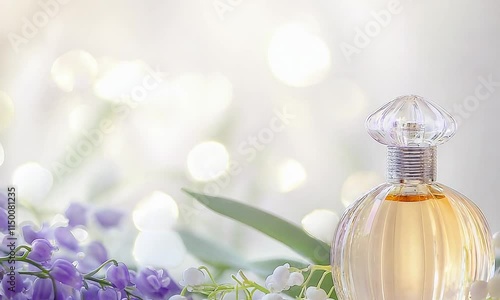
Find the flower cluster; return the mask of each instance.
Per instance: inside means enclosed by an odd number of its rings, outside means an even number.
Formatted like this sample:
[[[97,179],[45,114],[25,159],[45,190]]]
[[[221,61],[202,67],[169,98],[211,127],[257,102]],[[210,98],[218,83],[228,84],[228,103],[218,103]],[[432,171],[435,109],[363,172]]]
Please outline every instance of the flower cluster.
[[[92,241],[83,245],[77,240],[72,232],[74,228],[86,225],[88,216],[85,207],[79,204],[73,204],[64,212],[68,221],[68,226],[50,226],[46,224],[38,229],[31,225],[26,225],[21,228],[22,238],[17,239],[20,246],[13,249],[9,243],[8,227],[6,221],[5,201],[0,196],[0,230],[5,235],[0,246],[0,299],[14,299],[18,300],[37,299],[94,299],[98,300],[111,299],[167,299],[171,296],[180,293],[180,288],[170,277],[166,270],[146,267],[135,271],[128,268],[125,264],[109,258],[106,249],[103,244],[97,241]],[[104,228],[115,226],[119,223],[121,216],[119,212],[109,210],[100,212],[95,216],[98,223]]]
[[[301,286],[300,299],[317,300],[328,300],[333,292],[333,287],[327,292],[321,288],[324,281],[327,276],[332,274],[329,266],[324,266],[312,265],[303,269],[298,269],[286,264],[276,268],[271,275],[268,276],[263,286],[254,281],[248,279],[246,275],[241,271],[231,277],[235,283],[230,283],[218,284],[213,277],[209,270],[203,266],[199,268],[190,268],[184,271],[182,281],[179,283],[184,287],[180,294],[172,296],[169,300],[187,300],[186,295],[187,292],[202,294],[208,299],[243,300],[284,300],[284,295],[292,286]],[[313,274],[318,271],[322,272],[322,276],[316,285],[308,286]],[[207,278],[206,273],[210,279],[207,283]],[[308,273],[305,279],[304,273]]]
[[[489,282],[483,281],[477,281],[472,284],[470,291],[471,300],[480,300],[491,299],[491,298],[496,299],[500,299],[500,274],[492,278]]]

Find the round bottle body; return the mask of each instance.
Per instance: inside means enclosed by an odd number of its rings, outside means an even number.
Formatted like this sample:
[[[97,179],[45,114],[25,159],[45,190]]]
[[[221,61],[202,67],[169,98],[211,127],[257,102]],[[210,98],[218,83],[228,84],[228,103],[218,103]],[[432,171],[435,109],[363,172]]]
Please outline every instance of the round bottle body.
[[[331,253],[334,284],[339,300],[461,300],[468,299],[468,289],[475,280],[487,280],[493,275],[495,262],[493,245],[489,227],[479,208],[467,198],[450,188],[438,183],[424,184],[392,184],[386,183],[375,188],[353,204],[342,217],[335,233]]]

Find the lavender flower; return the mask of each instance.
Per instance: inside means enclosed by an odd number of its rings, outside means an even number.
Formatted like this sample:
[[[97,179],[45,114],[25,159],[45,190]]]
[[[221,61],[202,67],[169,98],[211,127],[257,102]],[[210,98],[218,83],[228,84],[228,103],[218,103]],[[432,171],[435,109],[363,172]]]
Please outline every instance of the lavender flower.
[[[0,194],[0,232],[5,233],[7,232],[8,227],[8,223],[7,204],[7,197],[5,194],[1,193]]]
[[[102,227],[107,228],[111,228],[117,226],[120,222],[123,216],[123,213],[113,209],[105,209],[98,211],[95,213],[95,217],[97,221]]]
[[[137,274],[136,283],[137,288],[146,296],[150,297],[154,299],[162,299],[167,298],[172,295],[180,293],[180,289],[171,279],[166,271],[162,269],[158,270],[155,270],[151,268],[144,268]]]
[[[108,268],[106,273],[106,277],[113,285],[115,287],[121,290],[122,290],[126,287],[131,284],[130,279],[130,275],[127,266],[123,263],[118,263],[118,266],[112,265]]]
[[[7,209],[8,199],[7,195],[1,192],[0,193],[0,208]]]
[[[54,279],[62,283],[70,286],[76,289],[81,288],[83,284],[82,281],[83,280],[82,276],[78,271],[74,265],[68,261],[63,259],[57,259],[53,264],[50,270],[50,273]]]
[[[50,238],[50,234],[51,232],[49,227],[45,222],[40,229],[40,230],[36,231],[33,229],[33,225],[29,225],[23,226],[22,231],[24,239],[28,244],[30,244],[36,239],[48,239]]]
[[[106,288],[98,291],[97,295],[99,300],[120,300],[121,298],[121,293],[120,293],[116,290],[113,288]]]
[[[85,226],[87,222],[87,216],[86,218],[87,209],[86,207],[79,203],[73,203],[66,209],[65,214],[66,217],[69,221],[69,226],[74,227],[74,226],[83,225]]]
[[[1,284],[3,291],[3,295],[7,297],[9,299],[13,298],[15,295],[21,293],[25,289],[23,280],[21,275],[17,273],[16,274],[11,276],[7,273],[2,280]]]
[[[54,295],[53,287],[52,282],[50,279],[46,279],[38,278],[34,281],[33,288],[33,293],[32,298],[35,299],[53,299]]]
[[[90,256],[94,259],[100,264],[104,263],[108,258],[107,250],[106,249],[102,243],[97,241],[92,241],[87,247],[85,253],[89,256]]]
[[[0,208],[0,232],[5,233],[7,233],[8,229],[8,216],[7,212],[4,208]]]
[[[22,228],[24,241],[32,246],[17,252],[15,265],[16,275],[12,277],[15,281],[15,291],[9,290],[10,284],[10,276],[7,270],[0,266],[0,300],[7,299],[20,300],[59,299],[70,300],[85,299],[94,300],[135,299],[139,297],[152,300],[159,299],[165,299],[180,292],[180,288],[173,282],[165,270],[156,270],[152,268],[143,269],[138,274],[129,270],[123,262],[111,265],[106,269],[105,281],[100,275],[101,265],[108,260],[108,253],[103,244],[97,241],[91,241],[86,247],[81,247],[71,231],[71,227],[85,224],[86,220],[81,216],[85,214],[86,209],[81,205],[76,204],[69,207],[66,211],[66,215],[70,221],[68,227],[50,227],[45,222],[39,230],[32,225],[27,225]],[[95,215],[103,227],[117,226],[124,214],[111,210],[102,210]],[[8,246],[9,241],[5,236],[0,246],[0,251],[7,253],[11,250]],[[7,223],[7,214],[3,215],[2,200],[0,193],[0,229],[2,229],[2,216]],[[59,247],[71,250],[56,254]],[[78,260],[78,269],[72,262]],[[78,251],[84,252],[84,256],[77,254]],[[19,272],[27,272],[21,276]],[[100,280],[100,284],[93,282]]]
[[[81,291],[82,297],[83,299],[94,300],[98,300],[98,291],[101,289],[96,284],[92,283],[90,285],[89,283],[88,289],[86,288],[82,288]]]
[[[56,249],[50,243],[50,242],[45,239],[37,239],[32,242],[32,251],[28,254],[28,258],[29,258],[37,262],[46,262],[50,260],[52,255],[52,252]]]
[[[96,268],[107,260],[108,260],[108,256],[107,251],[103,244],[97,241],[93,241],[88,245],[87,245],[83,251],[85,254],[84,258],[79,259],[77,267],[79,271],[84,272],[89,272]]]
[[[78,242],[69,229],[70,228],[64,227],[59,227],[54,230],[54,234],[55,238],[59,245],[73,251],[77,251],[79,247]]]

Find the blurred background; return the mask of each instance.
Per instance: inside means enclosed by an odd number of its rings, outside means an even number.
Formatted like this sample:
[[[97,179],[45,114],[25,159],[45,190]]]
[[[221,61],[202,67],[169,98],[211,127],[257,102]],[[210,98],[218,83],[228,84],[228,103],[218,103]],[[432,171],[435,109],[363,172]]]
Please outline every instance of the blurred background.
[[[356,0],[322,1],[204,0],[192,1],[60,0],[24,1],[0,0],[0,181],[3,185],[16,184],[22,204],[17,217],[24,222],[64,222],[63,212],[73,202],[83,203],[92,213],[114,209],[122,216],[117,227],[108,229],[92,224],[73,232],[82,243],[91,238],[103,240],[110,250],[110,255],[130,263],[166,267],[174,273],[197,263],[174,230],[183,226],[250,259],[297,257],[291,250],[252,230],[208,211],[181,191],[182,187],[236,199],[273,213],[302,226],[312,234],[328,242],[344,208],[369,189],[385,180],[386,148],[368,137],[363,120],[380,106],[402,94],[418,94],[443,106],[459,120],[459,133],[439,150],[439,181],[460,191],[477,203],[484,212],[494,232],[500,231],[498,180],[499,159],[496,135],[500,93],[500,3],[496,1],[378,1]]]

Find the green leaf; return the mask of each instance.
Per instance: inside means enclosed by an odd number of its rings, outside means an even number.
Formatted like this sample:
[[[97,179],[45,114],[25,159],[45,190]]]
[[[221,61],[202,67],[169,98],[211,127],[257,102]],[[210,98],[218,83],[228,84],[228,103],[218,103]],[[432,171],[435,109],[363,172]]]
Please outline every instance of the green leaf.
[[[189,252],[203,262],[222,270],[226,269],[239,270],[249,270],[263,277],[265,277],[273,273],[274,269],[279,266],[288,263],[293,267],[300,268],[304,268],[309,265],[305,262],[300,262],[289,259],[274,259],[255,261],[249,262],[235,253],[230,249],[223,247],[188,230],[184,229],[179,229],[177,231]]]
[[[325,265],[329,264],[329,259],[330,247],[325,243],[309,235],[299,227],[291,223],[271,214],[245,204],[225,198],[210,196],[184,189],[182,190],[192,196],[202,204],[216,212],[224,215],[249,226],[283,243],[313,263]]]
[[[189,252],[203,262],[211,265],[220,269],[246,269],[247,265],[246,261],[241,257],[227,248],[218,245],[207,239],[201,237],[187,230],[179,229],[178,232],[185,245]]]

